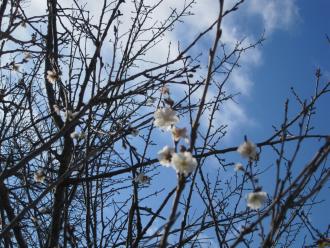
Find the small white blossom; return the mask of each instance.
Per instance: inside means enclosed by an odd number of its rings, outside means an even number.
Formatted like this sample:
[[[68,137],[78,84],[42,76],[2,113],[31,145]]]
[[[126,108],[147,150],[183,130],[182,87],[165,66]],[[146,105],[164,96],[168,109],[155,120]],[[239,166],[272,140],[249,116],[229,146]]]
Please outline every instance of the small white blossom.
[[[48,70],[47,73],[47,78],[48,82],[54,84],[59,78],[59,77],[56,71],[52,70]]]
[[[46,177],[44,170],[40,169],[38,171],[34,173],[34,181],[38,183],[43,183]]]
[[[165,146],[162,150],[158,152],[158,158],[161,165],[169,167],[171,163],[172,155],[174,152],[174,148],[171,148],[167,146]]]
[[[238,147],[237,152],[241,154],[241,156],[245,158],[249,158],[253,160],[257,160],[258,155],[257,154],[256,145],[253,143],[249,141],[246,141]]]
[[[175,111],[173,109],[166,107],[167,108],[163,108],[156,110],[156,112],[154,114],[155,122],[154,120],[154,125],[162,129],[170,129],[172,125],[175,125],[179,120],[178,116],[177,116]]]
[[[260,208],[266,202],[267,198],[267,193],[262,191],[258,192],[253,192],[248,194],[247,199],[247,206],[251,208],[252,209],[256,210]]]
[[[236,163],[234,169],[236,171],[244,171],[244,166],[240,163]]]
[[[145,175],[144,173],[142,173],[138,174],[134,179],[134,182],[138,183],[145,184],[149,183],[151,179],[150,177]]]
[[[181,138],[188,139],[187,130],[187,128],[181,128],[173,127],[172,130],[172,136],[174,140],[174,141],[178,142],[180,139]]]
[[[188,175],[196,169],[197,165],[197,161],[192,155],[190,152],[184,151],[186,152],[175,153],[172,155],[172,159],[171,162],[178,173],[182,173],[186,176]]]

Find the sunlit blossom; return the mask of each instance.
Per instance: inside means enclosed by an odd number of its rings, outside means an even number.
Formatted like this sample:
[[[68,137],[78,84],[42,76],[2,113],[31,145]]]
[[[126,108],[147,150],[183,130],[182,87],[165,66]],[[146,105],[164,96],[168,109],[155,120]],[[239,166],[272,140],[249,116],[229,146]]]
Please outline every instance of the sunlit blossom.
[[[47,78],[48,82],[54,84],[59,78],[59,77],[56,71],[52,70],[48,70],[47,73]]]
[[[173,109],[166,107],[167,108],[163,108],[156,110],[156,112],[154,114],[155,122],[154,120],[154,125],[162,129],[170,129],[172,125],[175,125],[179,120],[178,116],[177,116],[175,111]]]
[[[258,191],[260,192],[253,192],[248,194],[247,199],[247,206],[252,209],[256,210],[260,208],[266,202],[267,198],[267,193],[262,191]]]
[[[186,176],[188,175],[196,169],[197,165],[197,161],[192,155],[190,152],[185,151],[185,152],[174,153],[172,156],[171,162],[178,173],[182,173]]]
[[[174,148],[171,148],[167,146],[165,146],[162,150],[158,152],[158,158],[161,165],[166,166],[167,166],[167,167],[171,165],[172,154],[174,153]]]
[[[246,141],[238,147],[237,152],[241,154],[241,156],[245,158],[249,158],[253,160],[257,160],[258,156],[255,144],[249,141]]]

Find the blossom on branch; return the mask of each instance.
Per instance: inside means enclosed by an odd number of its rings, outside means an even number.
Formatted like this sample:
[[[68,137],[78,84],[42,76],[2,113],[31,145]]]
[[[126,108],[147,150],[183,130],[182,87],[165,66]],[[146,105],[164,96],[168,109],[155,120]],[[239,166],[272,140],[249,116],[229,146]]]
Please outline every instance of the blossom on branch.
[[[171,162],[178,173],[182,173],[186,176],[187,176],[195,170],[197,166],[197,161],[192,155],[190,152],[185,151],[185,152],[174,153],[172,156]]]
[[[242,157],[247,158],[254,160],[257,160],[258,156],[255,144],[249,141],[246,141],[238,147],[237,152],[241,154]]]
[[[247,206],[252,209],[256,210],[260,208],[266,202],[267,198],[267,193],[262,191],[258,191],[260,192],[253,192],[248,194],[247,199]]]
[[[176,124],[179,120],[178,116],[177,116],[175,111],[173,109],[166,107],[167,108],[163,108],[156,110],[156,112],[154,114],[155,122],[154,120],[154,125],[162,129],[167,129],[168,131],[171,127],[171,126]]]
[[[171,163],[172,155],[174,152],[174,148],[171,148],[167,146],[165,146],[162,150],[158,152],[158,157],[160,164],[164,166],[169,167]]]
[[[47,79],[49,83],[54,84],[59,78],[58,73],[57,75],[56,71],[52,70],[48,70],[47,73]]]

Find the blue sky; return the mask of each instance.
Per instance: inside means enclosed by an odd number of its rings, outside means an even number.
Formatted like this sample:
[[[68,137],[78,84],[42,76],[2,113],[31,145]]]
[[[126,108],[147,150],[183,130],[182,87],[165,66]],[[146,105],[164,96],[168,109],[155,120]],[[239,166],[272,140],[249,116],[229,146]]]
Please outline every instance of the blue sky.
[[[275,30],[271,35],[267,37],[261,49],[263,63],[253,70],[253,79],[255,83],[253,87],[253,93],[251,99],[241,99],[247,104],[251,104],[250,113],[256,121],[258,129],[252,127],[247,130],[259,139],[263,139],[271,129],[271,124],[278,124],[279,118],[282,118],[284,102],[290,95],[289,91],[291,86],[300,94],[303,99],[308,99],[312,93],[315,82],[315,70],[319,67],[324,76],[322,81],[329,80],[330,70],[330,46],[326,39],[325,35],[330,33],[330,20],[328,14],[330,7],[330,2],[325,0],[317,1],[295,1],[298,10],[298,14],[291,25],[284,29]],[[314,122],[316,128],[315,132],[329,134],[330,128],[330,114],[329,110],[330,102],[328,96],[319,102],[317,111],[318,115]],[[323,191],[320,198],[327,199],[316,211],[312,218],[313,222],[325,227],[329,224],[329,218],[323,218],[328,215],[327,207],[330,203],[328,188]],[[305,156],[300,157],[301,167],[309,160],[321,143],[314,142],[303,147]],[[291,96],[291,110],[295,111],[297,105]]]

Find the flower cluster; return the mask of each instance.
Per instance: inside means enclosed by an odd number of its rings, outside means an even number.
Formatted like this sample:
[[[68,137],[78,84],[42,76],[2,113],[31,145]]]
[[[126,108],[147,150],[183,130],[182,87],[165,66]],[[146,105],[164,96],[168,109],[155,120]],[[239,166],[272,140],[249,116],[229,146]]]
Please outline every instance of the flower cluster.
[[[167,146],[165,146],[162,150],[158,152],[158,158],[161,165],[168,167],[173,167],[177,172],[178,173],[183,174],[187,176],[194,171],[197,166],[197,160],[193,157],[191,153],[186,151],[177,153],[175,153],[175,149]]]
[[[244,140],[246,141],[240,145],[237,150],[237,151],[242,157],[247,159],[250,161],[259,159],[259,155],[257,151],[257,146],[252,142],[248,140]],[[259,189],[254,192],[249,193],[247,196],[247,206],[252,209],[256,210],[262,207],[262,205],[266,202],[267,198],[267,193]],[[236,172],[241,171],[245,173],[245,169],[242,163],[236,163],[234,169]]]
[[[161,108],[155,111],[154,116],[155,120],[154,125],[162,130],[170,131],[172,135],[173,140],[176,144],[182,139],[189,143],[187,128],[179,128],[175,126],[179,121],[179,119],[175,111],[171,108],[174,106],[174,102],[170,95],[170,91],[168,87],[164,86],[160,92],[164,95],[168,97],[164,99],[164,103],[169,106],[167,107]],[[187,151],[185,147],[181,152],[176,152],[174,147],[165,146],[162,150],[158,152],[158,159],[160,164],[167,167],[171,167],[175,169],[177,173],[187,176],[195,170],[197,166],[197,160],[192,156],[191,152]]]
[[[157,110],[156,111],[154,114],[155,122],[154,120],[154,125],[164,130],[170,130],[173,124],[174,126],[179,120],[179,119],[174,110],[168,107],[164,107],[166,108],[161,108]]]
[[[197,166],[197,161],[192,155],[190,152],[185,151],[185,152],[174,153],[172,156],[172,160],[171,161],[175,169],[178,173],[181,173],[187,176],[195,170]]]

